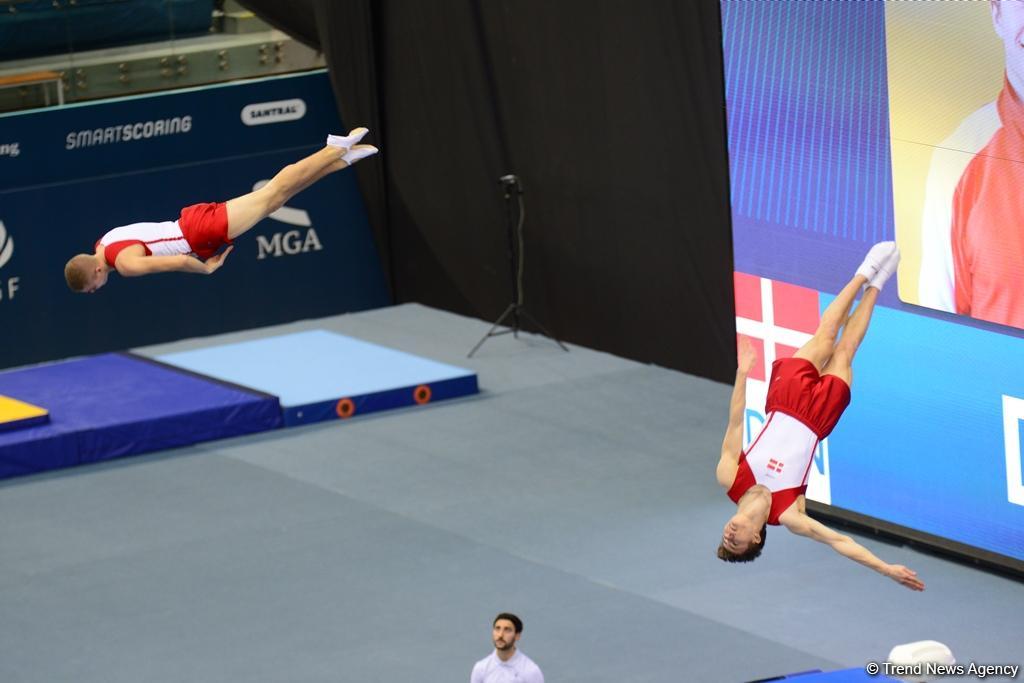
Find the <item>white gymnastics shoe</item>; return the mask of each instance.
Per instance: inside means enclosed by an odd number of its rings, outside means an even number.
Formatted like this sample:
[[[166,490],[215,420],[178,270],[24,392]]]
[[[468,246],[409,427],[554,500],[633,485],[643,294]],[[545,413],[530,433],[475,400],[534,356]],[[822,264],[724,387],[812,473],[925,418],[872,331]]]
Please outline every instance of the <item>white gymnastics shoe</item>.
[[[332,135],[328,135],[326,143],[329,146],[341,148],[345,149],[349,149],[358,143],[369,132],[367,128],[362,127],[351,130],[347,136]]]
[[[901,256],[897,247],[889,256],[882,265],[870,279],[867,285],[869,287],[874,287],[881,290],[886,281],[896,272]]]
[[[375,154],[379,151],[375,146],[369,145],[363,145],[355,145],[346,152],[341,158],[350,165],[353,164],[359,160]]]
[[[895,241],[888,241],[878,243],[871,247],[862,263],[856,272],[856,275],[863,275],[869,282],[873,277],[882,267],[893,252],[898,251]]]

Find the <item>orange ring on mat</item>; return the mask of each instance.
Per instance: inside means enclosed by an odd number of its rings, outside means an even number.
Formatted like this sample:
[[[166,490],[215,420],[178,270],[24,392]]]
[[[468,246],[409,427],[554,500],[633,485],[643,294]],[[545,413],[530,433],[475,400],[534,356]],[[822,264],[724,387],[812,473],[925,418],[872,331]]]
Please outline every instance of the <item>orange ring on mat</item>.
[[[416,403],[422,405],[430,402],[432,395],[431,387],[427,385],[420,385],[415,388],[413,392],[413,397]]]
[[[336,403],[335,411],[339,418],[346,419],[352,416],[355,412],[355,404],[350,398],[342,398]]]

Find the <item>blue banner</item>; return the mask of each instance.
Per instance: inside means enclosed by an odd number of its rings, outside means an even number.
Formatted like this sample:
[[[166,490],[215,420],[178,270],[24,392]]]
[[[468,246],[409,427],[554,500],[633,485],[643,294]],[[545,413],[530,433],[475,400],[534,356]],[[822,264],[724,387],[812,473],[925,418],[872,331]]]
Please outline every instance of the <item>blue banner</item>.
[[[176,220],[182,207],[201,202],[224,201],[247,193],[287,165],[319,149],[328,133],[344,132],[325,71],[308,73],[0,116],[0,344],[0,368],[378,307],[390,301],[353,171],[347,169],[321,180],[240,238],[223,268],[210,277],[175,273],[127,280],[112,274],[109,284],[94,295],[73,294],[64,283],[63,264],[76,253],[91,253],[95,242],[111,228],[135,222]]]

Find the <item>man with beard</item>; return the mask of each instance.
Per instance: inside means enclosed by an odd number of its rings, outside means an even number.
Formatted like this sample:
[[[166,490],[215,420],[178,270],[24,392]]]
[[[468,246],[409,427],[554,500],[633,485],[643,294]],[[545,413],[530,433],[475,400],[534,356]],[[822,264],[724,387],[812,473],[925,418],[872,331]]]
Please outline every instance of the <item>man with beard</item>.
[[[515,614],[501,613],[493,620],[492,639],[495,651],[474,665],[469,683],[544,683],[544,677],[538,666],[528,657],[517,649],[516,645],[520,639],[523,626],[522,622]]]

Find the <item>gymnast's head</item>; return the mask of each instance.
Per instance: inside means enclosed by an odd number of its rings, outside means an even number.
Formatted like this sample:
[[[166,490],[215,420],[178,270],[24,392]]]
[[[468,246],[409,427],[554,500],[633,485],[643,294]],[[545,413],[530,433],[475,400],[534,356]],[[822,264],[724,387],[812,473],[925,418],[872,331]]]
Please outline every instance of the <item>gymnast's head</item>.
[[[722,539],[717,550],[718,559],[728,562],[751,562],[761,554],[766,538],[766,523],[762,523],[760,528],[745,515],[737,513],[726,524],[723,530]]]
[[[83,293],[93,293],[107,282],[109,270],[96,254],[78,254],[69,260],[66,265],[64,271],[66,282],[72,291]]]

